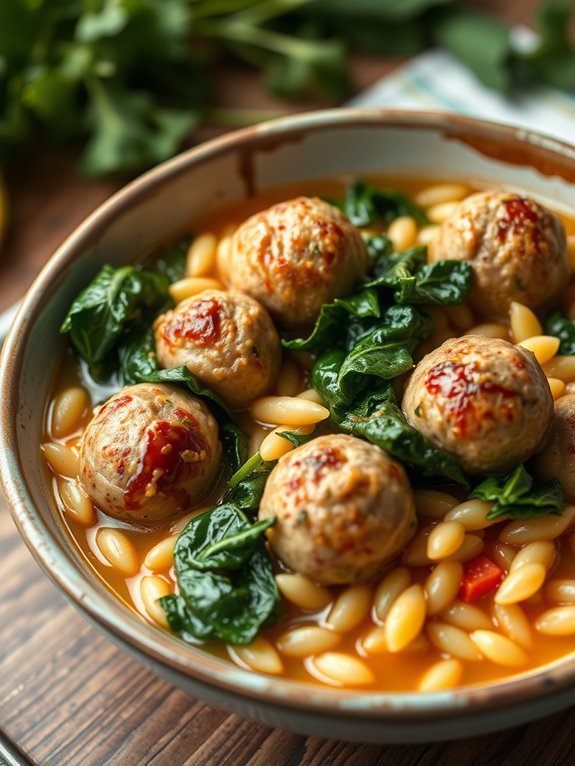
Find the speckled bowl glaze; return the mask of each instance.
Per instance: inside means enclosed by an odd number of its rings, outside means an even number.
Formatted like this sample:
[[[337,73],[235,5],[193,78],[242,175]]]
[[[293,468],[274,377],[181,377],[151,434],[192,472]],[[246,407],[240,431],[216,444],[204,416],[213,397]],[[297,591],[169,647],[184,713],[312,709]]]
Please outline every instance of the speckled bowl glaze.
[[[423,177],[477,179],[526,190],[558,207],[575,208],[575,148],[527,131],[451,115],[363,110],[334,110],[286,118],[228,135],[185,153],[131,183],[92,214],[62,246],[39,275],[27,295],[3,349],[1,361],[1,477],[17,526],[36,560],[81,613],[145,665],[187,691],[212,703],[270,725],[303,733],[364,742],[418,742],[467,736],[522,723],[575,703],[575,655],[502,682],[437,693],[375,693],[323,688],[243,671],[148,625],[114,598],[88,568],[64,534],[54,509],[39,449],[46,400],[54,369],[64,343],[57,330],[73,297],[106,261],[116,266],[128,262],[182,227],[201,211],[282,184],[343,174],[419,174]]]

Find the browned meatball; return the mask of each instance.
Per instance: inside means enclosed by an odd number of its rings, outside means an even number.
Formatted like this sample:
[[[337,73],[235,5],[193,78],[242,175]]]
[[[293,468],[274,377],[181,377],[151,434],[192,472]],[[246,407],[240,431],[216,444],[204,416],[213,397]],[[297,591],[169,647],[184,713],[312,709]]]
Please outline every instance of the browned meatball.
[[[449,219],[442,224],[432,254],[433,260],[452,259],[471,261],[474,273],[474,284],[470,299],[475,308],[483,314],[492,317],[503,317],[507,315],[511,302],[516,301],[534,308],[547,305],[556,299],[568,282],[569,268],[564,227],[555,215],[533,200],[515,193],[488,191],[472,195],[463,201]]]
[[[232,286],[248,293],[260,301],[284,327],[301,327],[312,324],[318,316],[321,306],[336,297],[349,294],[360,277],[364,275],[368,265],[368,255],[360,233],[338,209],[317,198],[301,197],[276,205],[253,216],[241,225],[233,236],[231,249],[229,279]]]
[[[220,470],[221,449],[216,421],[200,400],[172,385],[143,383],[122,389],[103,406],[84,431],[80,448],[79,477],[87,493],[104,512],[113,517],[144,523],[164,519],[195,504],[212,486]]]
[[[466,471],[477,474],[503,472],[510,469],[531,455],[540,445],[545,436],[553,415],[553,401],[547,380],[533,354],[506,341],[478,335],[470,335],[450,340],[423,358],[414,371],[405,391],[402,406],[408,421],[435,445],[454,455]]]
[[[219,394],[232,406],[244,406],[269,388],[277,374],[281,358],[281,348],[278,334],[268,313],[256,300],[238,291],[225,292],[216,290],[208,290],[181,302],[175,309],[159,317],[155,322],[156,350],[158,361],[161,367],[185,366],[200,380]]]
[[[281,560],[294,571],[311,577],[323,584],[340,584],[357,582],[374,576],[382,571],[390,560],[399,555],[417,529],[413,495],[404,469],[377,446],[348,435],[337,434],[319,437],[293,450],[281,458],[268,479],[259,512],[260,520],[275,515],[278,523],[269,532],[271,546]]]
[[[555,413],[546,446],[533,460],[537,476],[542,480],[559,479],[568,502],[575,502],[575,395],[571,394],[560,398],[555,404]]]

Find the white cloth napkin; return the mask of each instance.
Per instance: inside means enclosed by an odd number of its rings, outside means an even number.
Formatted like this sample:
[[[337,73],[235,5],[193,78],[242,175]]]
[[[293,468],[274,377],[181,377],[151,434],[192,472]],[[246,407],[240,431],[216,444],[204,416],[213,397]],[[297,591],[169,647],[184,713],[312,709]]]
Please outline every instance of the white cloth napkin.
[[[449,111],[520,126],[536,130],[571,143],[575,143],[575,95],[542,86],[515,95],[508,99],[485,87],[464,67],[448,53],[438,50],[431,50],[420,55],[394,70],[374,85],[349,102],[348,106],[400,108],[404,109]],[[529,45],[532,40],[532,33],[524,29],[515,29],[515,36],[519,45]]]

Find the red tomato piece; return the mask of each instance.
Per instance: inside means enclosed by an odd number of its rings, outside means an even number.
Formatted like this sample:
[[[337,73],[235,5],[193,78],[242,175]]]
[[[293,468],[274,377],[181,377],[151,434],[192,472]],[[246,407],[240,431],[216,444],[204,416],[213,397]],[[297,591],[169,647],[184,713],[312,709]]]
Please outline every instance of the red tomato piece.
[[[464,570],[464,574],[461,585],[459,595],[462,600],[468,603],[475,602],[495,589],[502,579],[504,574],[502,570],[490,559],[486,555],[481,554],[466,564]]]

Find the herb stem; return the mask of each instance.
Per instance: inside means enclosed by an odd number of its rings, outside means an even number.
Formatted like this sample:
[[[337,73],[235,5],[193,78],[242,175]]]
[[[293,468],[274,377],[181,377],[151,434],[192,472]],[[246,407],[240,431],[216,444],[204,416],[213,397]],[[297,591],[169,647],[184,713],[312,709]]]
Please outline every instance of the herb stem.
[[[202,36],[234,43],[242,43],[265,49],[271,52],[306,62],[314,62],[330,53],[334,46],[334,42],[326,40],[304,40],[270,30],[250,25],[240,21],[231,20],[224,22],[215,22],[202,24],[196,28],[196,33]]]

